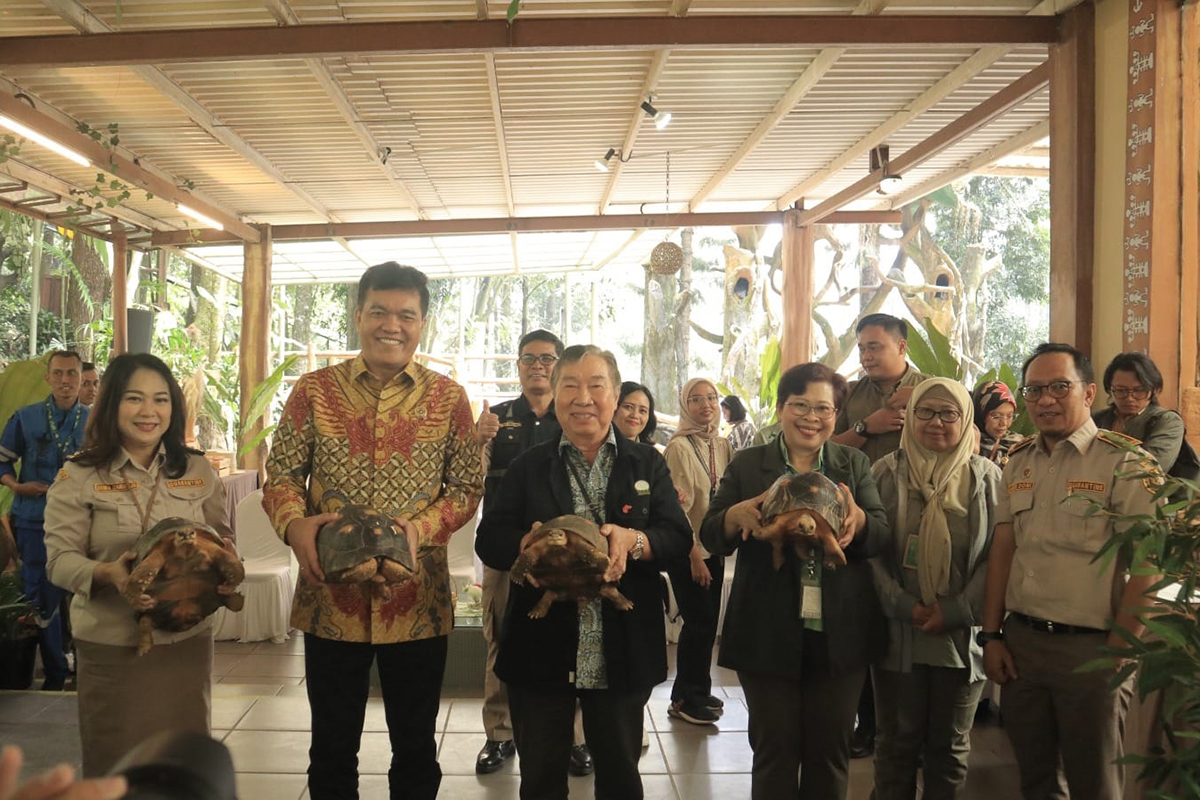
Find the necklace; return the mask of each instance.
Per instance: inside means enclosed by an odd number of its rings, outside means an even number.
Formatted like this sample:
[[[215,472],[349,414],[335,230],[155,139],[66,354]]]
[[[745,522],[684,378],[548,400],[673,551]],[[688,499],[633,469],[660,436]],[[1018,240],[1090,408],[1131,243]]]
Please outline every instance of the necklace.
[[[67,421],[71,422],[70,428],[66,432],[66,439],[64,440],[54,419],[54,405],[52,397],[48,397],[46,403],[47,425],[52,439],[56,445],[61,456],[65,458],[68,450],[71,446],[81,413],[82,406],[77,402],[73,408],[64,419],[64,428]]]

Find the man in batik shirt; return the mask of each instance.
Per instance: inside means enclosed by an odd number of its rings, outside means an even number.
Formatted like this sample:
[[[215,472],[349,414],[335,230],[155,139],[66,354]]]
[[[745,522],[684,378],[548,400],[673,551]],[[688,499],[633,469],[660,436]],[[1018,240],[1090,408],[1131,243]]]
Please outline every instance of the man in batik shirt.
[[[302,376],[289,398],[270,453],[263,505],[278,532],[295,552],[302,572],[290,621],[305,634],[306,688],[313,716],[308,789],[313,800],[357,797],[357,761],[373,660],[377,660],[392,751],[389,781],[391,797],[435,799],[442,775],[436,759],[435,727],[450,630],[453,621],[446,547],[451,534],[472,518],[482,494],[482,470],[472,414],[463,387],[412,360],[428,313],[429,295],[423,272],[391,262],[369,268],[360,279],[355,322],[363,349],[355,359]],[[324,497],[333,489],[349,503],[370,505],[397,520],[417,554],[414,578],[392,589],[390,599],[383,599],[362,584],[326,584],[315,547],[320,526],[337,518]]]

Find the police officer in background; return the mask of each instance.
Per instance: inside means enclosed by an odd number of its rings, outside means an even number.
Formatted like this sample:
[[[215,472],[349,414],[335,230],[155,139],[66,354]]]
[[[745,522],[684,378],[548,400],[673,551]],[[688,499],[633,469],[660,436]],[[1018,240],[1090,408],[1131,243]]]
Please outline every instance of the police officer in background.
[[[483,507],[485,513],[496,503],[499,484],[510,463],[519,455],[535,445],[560,439],[562,432],[555,414],[550,376],[564,349],[562,341],[552,333],[539,329],[524,334],[519,343],[517,366],[522,395],[489,409],[486,402],[477,424],[478,439],[482,447],[486,474]],[[476,773],[485,774],[498,770],[515,751],[506,689],[493,671],[499,646],[499,636],[509,595],[509,572],[485,567],[482,588],[483,628],[487,649],[485,673],[485,697],[482,714],[487,740],[476,758]],[[571,753],[570,771],[576,775],[587,775],[593,771],[592,759],[583,739],[581,721],[577,713],[574,746]]]
[[[25,596],[37,607],[39,615],[39,644],[45,676],[42,691],[63,690],[69,669],[63,646],[62,618],[59,612],[64,591],[48,581],[46,570],[47,555],[44,537],[44,516],[47,492],[68,457],[82,447],[89,411],[79,401],[82,360],[75,351],[59,350],[50,354],[45,378],[51,392],[46,399],[19,409],[8,421],[0,437],[0,483],[15,494],[12,510],[15,537],[22,561],[22,580]],[[19,479],[13,465],[19,460],[21,465]]]
[[[1077,667],[1101,655],[1100,646],[1124,646],[1116,626],[1139,636],[1143,626],[1129,609],[1148,604],[1142,595],[1157,577],[1128,575],[1126,565],[1109,564],[1102,572],[1093,557],[1120,526],[1107,514],[1089,514],[1092,500],[1116,515],[1151,514],[1161,473],[1155,461],[1128,436],[1097,428],[1089,413],[1096,391],[1091,364],[1081,352],[1067,344],[1041,344],[1023,366],[1022,393],[1038,433],[1013,448],[1004,471],[989,562],[982,631],[977,634],[988,678],[1003,686],[1002,712],[1019,767],[1024,800],[1070,797],[1074,800],[1118,800],[1123,796],[1122,735],[1132,689],[1132,676],[1116,690],[1109,689],[1111,670],[1076,672]]]

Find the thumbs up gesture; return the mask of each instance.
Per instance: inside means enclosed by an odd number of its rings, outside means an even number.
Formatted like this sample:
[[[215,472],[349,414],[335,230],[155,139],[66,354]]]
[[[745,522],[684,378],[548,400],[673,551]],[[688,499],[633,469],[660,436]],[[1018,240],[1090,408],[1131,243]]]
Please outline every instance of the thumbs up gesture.
[[[487,444],[495,437],[498,432],[499,426],[499,420],[498,416],[490,411],[488,401],[484,399],[481,412],[476,424],[476,433],[478,442],[482,446]]]

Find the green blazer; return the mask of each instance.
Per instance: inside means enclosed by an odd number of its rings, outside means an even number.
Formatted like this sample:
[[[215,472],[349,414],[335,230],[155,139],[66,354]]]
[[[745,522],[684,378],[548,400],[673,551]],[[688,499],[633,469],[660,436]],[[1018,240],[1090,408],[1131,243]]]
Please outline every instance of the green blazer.
[[[730,506],[764,492],[786,469],[777,441],[737,452],[725,472],[701,526],[700,537],[705,547],[715,555],[739,554],[726,611],[718,663],[727,668],[791,680],[800,680],[804,628],[799,613],[801,561],[785,549],[786,564],[777,572],[773,566],[771,545],[754,539],[727,541],[723,532],[725,513]],[[827,441],[823,453],[826,475],[835,483],[845,483],[868,518],[866,527],[846,550],[847,566],[822,573],[822,615],[831,672],[836,674],[861,669],[883,657],[887,643],[887,630],[867,559],[882,552],[891,540],[887,518],[870,471],[870,462],[862,451]]]
[[[1185,425],[1179,414],[1152,402],[1143,412],[1126,422],[1123,433],[1140,441],[1141,447],[1155,457],[1163,472],[1168,472],[1174,467],[1184,441]],[[1098,428],[1112,430],[1116,413],[1111,405],[1093,414],[1093,419]]]

